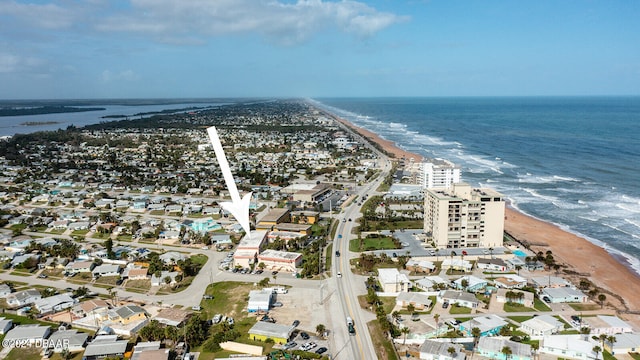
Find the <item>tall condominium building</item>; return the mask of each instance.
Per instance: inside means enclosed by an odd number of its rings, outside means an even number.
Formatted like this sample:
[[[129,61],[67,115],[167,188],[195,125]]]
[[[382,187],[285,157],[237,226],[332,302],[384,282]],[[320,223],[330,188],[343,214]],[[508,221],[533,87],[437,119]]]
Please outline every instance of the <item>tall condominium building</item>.
[[[425,233],[430,234],[437,248],[496,247],[502,246],[503,240],[505,205],[503,195],[491,189],[473,189],[467,183],[455,183],[447,190],[425,189],[425,214],[424,229]]]
[[[460,182],[461,172],[459,167],[450,162],[445,160],[438,159],[434,161],[422,163],[422,173],[421,184],[423,188],[432,189],[448,189],[452,184]]]

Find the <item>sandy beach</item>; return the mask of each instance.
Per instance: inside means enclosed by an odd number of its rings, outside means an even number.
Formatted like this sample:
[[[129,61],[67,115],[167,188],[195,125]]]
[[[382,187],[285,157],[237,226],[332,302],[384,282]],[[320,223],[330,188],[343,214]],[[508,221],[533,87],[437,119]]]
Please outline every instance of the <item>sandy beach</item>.
[[[529,244],[532,251],[552,251],[557,263],[564,265],[566,269],[579,275],[559,274],[573,281],[576,286],[581,278],[587,278],[598,287],[605,289],[604,293],[607,297],[606,303],[619,310],[640,310],[640,299],[637,295],[640,284],[640,276],[615,258],[604,249],[592,243],[585,239],[563,230],[553,224],[541,221],[521,213],[511,208],[507,208],[505,215],[505,230],[522,243]],[[417,162],[423,159],[421,155],[412,153],[401,149],[392,142],[383,139],[375,133],[358,127],[343,119],[334,116],[334,118],[369,139],[377,143],[387,152],[394,155],[396,159],[413,159]]]

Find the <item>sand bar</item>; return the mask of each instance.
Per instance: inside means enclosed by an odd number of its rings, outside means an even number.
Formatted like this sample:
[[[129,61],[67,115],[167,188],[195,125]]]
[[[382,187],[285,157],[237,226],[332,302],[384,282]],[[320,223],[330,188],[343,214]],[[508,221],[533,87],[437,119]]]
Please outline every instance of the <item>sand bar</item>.
[[[551,250],[557,263],[565,265],[569,269],[581,275],[568,276],[576,285],[581,277],[585,277],[599,287],[608,290],[606,302],[621,310],[625,309],[640,311],[640,298],[638,294],[640,287],[640,276],[601,247],[596,245],[585,239],[563,230],[553,224],[542,221],[526,215],[508,207],[506,211],[505,229],[508,233],[524,243],[532,244],[530,248],[534,252]],[[413,159],[417,162],[422,161],[423,156],[400,149],[395,143],[384,139],[370,131],[356,126],[347,121],[329,113],[334,118],[377,144],[387,152],[394,155],[398,159]],[[618,295],[625,302],[623,304],[612,294]]]

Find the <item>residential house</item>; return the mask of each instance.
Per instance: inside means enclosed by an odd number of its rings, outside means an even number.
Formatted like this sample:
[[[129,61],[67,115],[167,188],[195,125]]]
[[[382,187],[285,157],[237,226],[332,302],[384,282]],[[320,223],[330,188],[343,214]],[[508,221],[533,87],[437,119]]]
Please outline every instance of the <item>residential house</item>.
[[[109,357],[123,357],[127,349],[128,341],[126,340],[118,340],[117,335],[98,335],[87,345],[83,356],[83,360],[94,360],[103,359]]]
[[[551,303],[584,303],[588,301],[588,296],[583,293],[579,290],[573,288],[567,287],[559,287],[555,288],[544,288],[541,293],[542,297],[547,297]]]
[[[129,324],[147,319],[148,313],[144,309],[139,306],[135,305],[125,305],[108,311],[108,317],[111,321],[126,325]]]
[[[448,287],[449,281],[442,278],[438,276],[428,276],[421,279],[414,280],[414,286],[422,290],[427,291],[434,291],[439,289],[443,287]]]
[[[8,331],[3,339],[4,343],[13,344],[11,343],[22,344],[29,344],[33,345],[38,344],[42,344],[44,339],[49,338],[47,337],[51,334],[51,330],[50,326],[44,326],[37,324],[31,324],[27,325],[18,325],[12,329]]]
[[[25,254],[23,255],[18,255],[14,257],[11,261],[11,266],[15,268],[15,267],[19,267],[22,265],[26,267],[29,266],[29,267],[33,264],[34,269],[41,256],[38,254]],[[32,261],[36,264],[32,263],[28,263],[28,261]]]
[[[640,352],[640,333],[623,333],[614,335],[616,341],[612,344],[609,342],[605,342],[605,349],[609,351],[613,355],[619,354],[636,353]]]
[[[481,337],[497,335],[500,331],[500,329],[508,324],[505,320],[500,317],[496,315],[490,314],[492,315],[487,315],[475,317],[470,320],[464,322],[459,325],[459,330],[467,336],[472,336],[472,329],[476,327],[480,329],[480,335]]]
[[[13,322],[11,319],[7,319],[4,317],[0,317],[0,335],[4,335],[5,334],[10,330],[11,330],[13,326]]]
[[[126,267],[123,272],[122,274],[122,278],[125,278],[131,280],[144,280],[149,278],[148,275],[148,268],[144,267]]]
[[[99,266],[98,266],[93,269],[92,273],[94,277],[105,276],[119,276],[120,274],[120,266],[116,264],[103,264]]]
[[[478,292],[483,290],[489,283],[484,279],[479,278],[472,275],[466,275],[454,281],[453,283],[456,289],[463,290],[470,292]],[[466,282],[466,286],[467,287],[463,286],[463,282]]]
[[[177,264],[178,261],[185,260],[186,256],[185,255],[175,251],[169,251],[165,253],[160,255],[159,254],[159,259],[165,264],[169,265],[173,265]]]
[[[396,306],[400,306],[405,308],[411,304],[417,310],[424,310],[430,308],[432,304],[432,301],[426,293],[420,292],[400,292],[396,298]]]
[[[568,287],[572,284],[563,278],[552,276],[537,276],[539,277],[534,277],[530,279],[532,285],[537,288],[551,288]]]
[[[531,360],[533,357],[531,347],[530,345],[513,341],[507,339],[495,337],[482,337],[478,340],[477,349],[477,353],[481,356],[491,359],[508,360]],[[506,354],[502,351],[506,346],[511,350],[511,354]]]
[[[410,259],[406,264],[406,269],[412,272],[419,273],[432,273],[436,268],[435,264],[431,261],[423,260]]]
[[[75,261],[70,263],[65,266],[65,272],[72,274],[83,273],[91,273],[95,266],[95,264],[91,261],[86,261],[78,260],[80,261]]]
[[[58,330],[51,335],[48,342],[52,350],[56,353],[60,353],[65,350],[67,350],[72,353],[84,351],[89,335],[88,333],[83,332],[79,332],[76,330]]]
[[[533,293],[524,291],[499,288],[496,293],[496,301],[500,303],[511,303],[520,304],[526,307],[530,308],[534,306],[535,297]]]
[[[53,312],[57,312],[71,307],[78,302],[68,294],[64,293],[40,299],[35,301],[35,308],[42,314],[48,314]]]
[[[505,275],[498,277],[494,279],[494,285],[499,288],[512,289],[521,289],[527,285],[527,280],[524,278],[514,274],[505,274]]]
[[[463,345],[449,342],[443,342],[431,340],[425,340],[419,350],[419,358],[425,360],[462,360],[466,359],[466,354]],[[452,347],[456,350],[452,354],[448,351]]]
[[[445,290],[439,292],[437,296],[437,300],[440,304],[446,302],[450,304],[458,304],[456,305],[474,309],[479,306],[480,302],[473,294],[467,292],[450,290]]]
[[[445,258],[442,262],[441,266],[442,270],[447,270],[451,269],[460,271],[471,272],[472,270],[472,263],[466,260],[459,259],[455,258]]]
[[[97,298],[89,299],[79,303],[75,304],[72,309],[73,314],[78,317],[84,317],[90,315],[102,314],[106,315],[106,313],[109,308],[109,304],[104,300]]]
[[[491,272],[504,272],[509,270],[508,265],[503,259],[499,258],[478,258],[476,263],[476,267],[484,271]]]
[[[159,278],[154,272],[151,277],[151,286],[157,286],[168,285],[172,286],[176,284],[177,283],[176,278],[180,273],[180,272],[175,271],[171,272],[167,271],[161,271]],[[169,278],[169,282],[167,284],[166,279]]]
[[[408,277],[394,268],[378,268],[378,280],[382,288],[382,292],[389,293],[405,292],[409,290],[412,286],[412,284]]]
[[[10,308],[14,308],[21,307],[33,304],[36,301],[42,298],[42,297],[39,291],[34,289],[28,289],[30,290],[25,290],[10,294],[6,296],[6,300],[7,304]]]
[[[554,335],[544,336],[540,342],[539,353],[550,355],[557,357],[576,359],[584,360],[597,359],[598,355],[593,350],[594,346],[598,344],[585,340],[583,335],[575,334],[577,335]]]
[[[169,358],[170,349],[166,348],[160,348],[160,341],[153,342],[140,342],[135,345],[133,352],[131,356],[130,360],[168,360]]]
[[[0,299],[1,297],[5,297],[10,294],[11,294],[12,291],[10,286],[7,284],[3,284],[5,283],[1,284],[0,285]]]
[[[522,322],[519,330],[531,336],[546,336],[556,334],[564,329],[564,324],[554,317],[555,316],[545,314],[545,315],[536,316],[528,320]]]
[[[585,316],[587,317],[582,317],[582,325],[590,327],[590,334],[594,335],[598,335],[603,334],[610,335],[624,333],[633,333],[633,327],[629,324],[616,316],[602,315],[598,315],[594,317]]]

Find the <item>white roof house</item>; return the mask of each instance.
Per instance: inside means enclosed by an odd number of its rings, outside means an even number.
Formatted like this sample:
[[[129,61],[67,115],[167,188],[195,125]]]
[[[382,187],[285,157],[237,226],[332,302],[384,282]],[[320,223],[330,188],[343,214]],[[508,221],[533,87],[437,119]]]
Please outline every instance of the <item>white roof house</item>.
[[[273,294],[272,290],[266,289],[261,290],[251,290],[249,294],[249,299],[247,309],[249,313],[261,311],[268,311],[270,307],[271,301]]]
[[[579,290],[573,288],[567,287],[559,287],[555,288],[551,287],[552,288],[544,288],[542,291],[542,295],[548,297],[551,303],[587,302],[589,297],[583,293]]]
[[[540,343],[539,353],[546,354],[564,358],[570,358],[587,360],[588,359],[596,359],[596,354],[592,350],[595,345],[599,345],[599,343],[591,342],[589,340],[585,340],[583,335],[552,335],[548,336],[544,336]]]
[[[48,337],[51,332],[50,326],[44,326],[32,324],[27,325],[19,325],[15,327],[11,330],[7,332],[3,340],[8,343],[12,343],[27,342],[33,344],[37,342],[42,343],[42,340]]]
[[[471,291],[475,292],[486,287],[488,283],[487,280],[479,278],[475,276],[471,275],[466,275],[458,279],[453,282],[457,289]],[[465,287],[461,284],[465,279],[468,285]]]
[[[383,292],[395,293],[399,292],[408,291],[411,287],[411,282],[405,274],[401,274],[397,269],[393,268],[379,268],[378,271],[378,281],[380,282]]]
[[[120,269],[119,265],[115,264],[102,264],[102,265],[95,267],[92,272],[94,276],[98,275],[103,276],[118,276],[120,273]]]
[[[539,276],[537,277],[533,277],[530,279],[534,286],[540,288],[546,288],[567,287],[571,285],[568,281],[563,278],[554,276]]]
[[[470,272],[472,269],[472,263],[466,260],[464,260],[456,258],[450,259],[452,258],[446,258],[442,261],[441,268],[444,270],[451,269],[458,270],[462,270]]]
[[[13,322],[11,319],[7,319],[3,317],[0,317],[0,335],[5,334],[13,327]]]
[[[462,345],[448,342],[442,342],[431,340],[425,340],[423,344],[421,345],[419,350],[420,354],[420,359],[431,360],[462,360],[466,359],[466,355],[464,351],[464,347]],[[448,350],[451,346],[457,351],[451,355]]]
[[[559,332],[564,329],[564,324],[554,317],[546,314],[534,317],[521,323],[521,327],[518,329],[532,336],[540,336],[551,335]]]
[[[640,349],[640,333],[625,333],[614,335],[616,339],[615,343],[612,344],[608,342],[605,342],[605,347],[612,355],[619,354],[624,354],[632,352],[638,352]]]
[[[175,251],[170,251],[163,254],[159,255],[159,259],[163,261],[163,263],[168,264],[173,264],[177,263],[177,261],[186,259],[185,255]]]
[[[116,335],[98,335],[93,341],[87,345],[82,359],[92,360],[112,356],[123,356],[126,351],[128,340],[118,340]]]
[[[396,300],[396,304],[402,307],[406,307],[410,304],[414,306],[416,310],[417,309],[423,309],[428,308],[432,305],[432,301],[426,293],[420,292],[399,292]]]
[[[449,281],[442,278],[438,276],[428,276],[421,279],[417,280],[414,281],[414,285],[419,288],[423,290],[427,290],[428,291],[433,290],[440,284],[444,284],[448,285]]]
[[[463,323],[459,324],[459,330],[466,334],[469,337],[472,333],[472,329],[475,327],[479,328],[481,332],[481,336],[489,336],[498,334],[500,331],[500,329],[508,324],[504,319],[496,315],[490,314],[492,315],[487,315],[475,317]]]
[[[583,317],[582,320],[584,326],[587,326],[591,329],[590,334],[598,335],[603,334],[611,335],[615,334],[624,333],[633,333],[633,327],[629,324],[622,320],[616,316],[598,315],[594,317]]]
[[[43,314],[60,311],[71,307],[78,302],[68,294],[64,293],[40,299],[35,301],[35,306],[38,311]]]
[[[66,349],[70,352],[79,352],[84,350],[84,346],[86,345],[89,334],[84,332],[79,332],[76,330],[58,330],[52,334],[49,338],[49,344],[55,353],[59,353]]]
[[[448,302],[452,304],[456,304],[460,306],[472,308],[477,308],[480,302],[473,294],[467,292],[450,290],[440,291],[437,297],[438,302],[445,303],[443,302]]]
[[[502,338],[494,337],[480,337],[478,341],[477,350],[479,355],[492,359],[501,359],[505,357],[501,350],[505,347],[509,347],[511,350],[511,354],[508,359],[523,360],[532,359],[532,353],[530,345],[517,342]]]
[[[9,307],[19,307],[32,304],[37,300],[41,299],[42,297],[39,291],[34,289],[28,289],[30,290],[25,290],[10,294],[6,296],[6,301]]]

